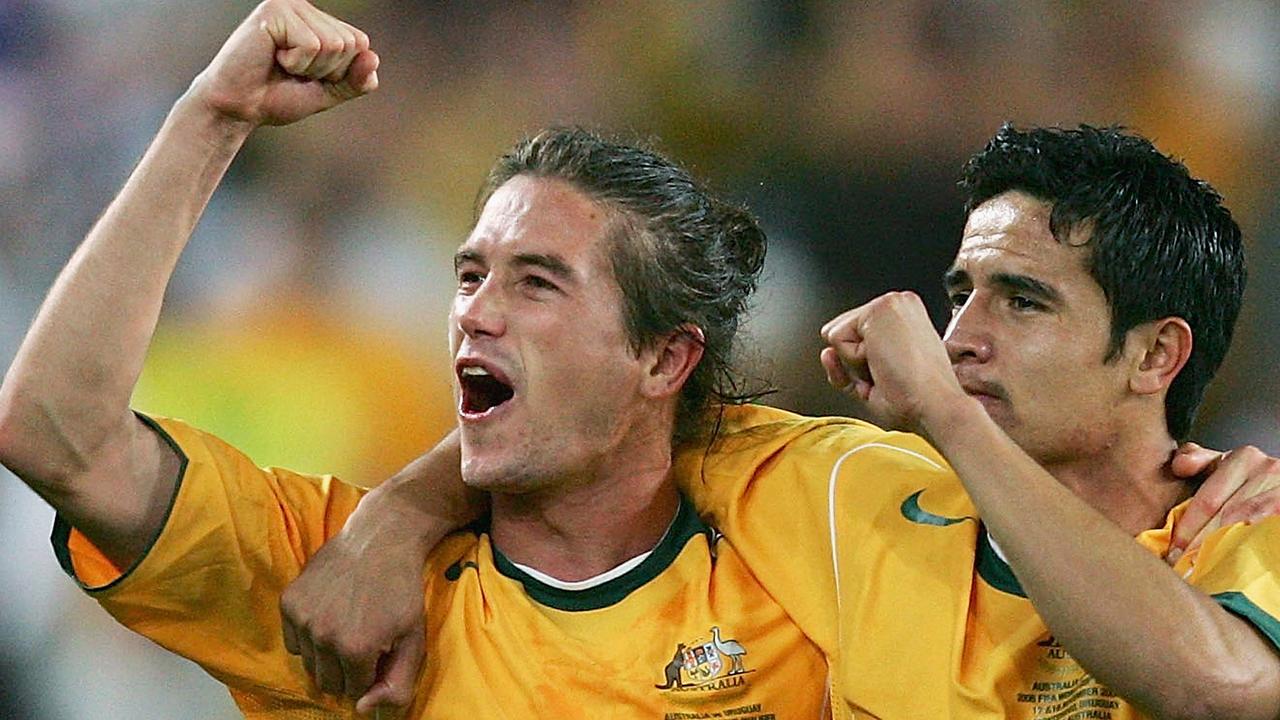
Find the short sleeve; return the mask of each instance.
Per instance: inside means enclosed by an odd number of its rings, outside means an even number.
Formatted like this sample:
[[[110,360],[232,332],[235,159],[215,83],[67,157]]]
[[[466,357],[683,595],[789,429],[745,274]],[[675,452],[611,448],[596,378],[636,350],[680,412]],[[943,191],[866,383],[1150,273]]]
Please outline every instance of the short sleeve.
[[[1208,538],[1192,560],[1192,569],[1188,581],[1215,599],[1221,606],[1251,623],[1280,651],[1280,578],[1276,575],[1280,568],[1280,516],[1251,524],[1237,524],[1221,530]]]
[[[116,568],[91,542],[59,517],[55,521],[53,544],[63,568],[120,623],[194,662],[235,691],[307,697],[312,693],[302,665],[284,649],[278,605],[280,593],[299,574],[307,559],[343,525],[365,491],[328,477],[307,476],[283,470],[256,467],[249,458],[218,439],[176,420],[143,418],[179,452],[183,464],[169,513],[157,538],[131,569]]]

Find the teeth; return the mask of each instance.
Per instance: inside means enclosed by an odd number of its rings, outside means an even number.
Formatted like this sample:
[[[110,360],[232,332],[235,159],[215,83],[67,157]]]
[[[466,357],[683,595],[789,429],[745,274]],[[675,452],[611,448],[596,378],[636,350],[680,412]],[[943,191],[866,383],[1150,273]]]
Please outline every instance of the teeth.
[[[491,374],[482,367],[476,366],[469,366],[462,368],[461,375],[466,376],[486,376]]]

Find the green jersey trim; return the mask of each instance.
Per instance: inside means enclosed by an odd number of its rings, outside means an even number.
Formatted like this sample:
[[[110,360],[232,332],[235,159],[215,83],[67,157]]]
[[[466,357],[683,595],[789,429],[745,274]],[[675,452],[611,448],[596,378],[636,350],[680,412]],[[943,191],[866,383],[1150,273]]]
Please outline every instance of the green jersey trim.
[[[682,497],[675,519],[664,537],[645,560],[627,572],[598,586],[583,590],[569,590],[548,585],[518,568],[495,547],[493,553],[496,569],[503,575],[521,583],[531,599],[545,606],[564,611],[585,611],[601,609],[615,604],[655,578],[671,564],[691,538],[704,533],[710,535],[710,530],[699,518],[690,503]]]
[[[1276,649],[1280,649],[1280,621],[1255,604],[1243,593],[1236,591],[1230,591],[1210,595],[1214,600],[1225,609],[1244,619],[1258,629],[1272,644]]]
[[[158,434],[164,441],[179,457],[180,463],[172,494],[161,524],[140,555],[119,577],[104,585],[96,587],[91,587],[82,582],[75,571],[69,548],[70,535],[72,528],[71,523],[60,514],[56,514],[50,540],[57,560],[63,571],[75,581],[80,588],[90,593],[97,593],[111,589],[127,578],[148,555],[160,537],[168,523],[178,496],[188,464],[188,458],[176,441],[152,418],[135,411],[135,416],[152,430]]]
[[[991,544],[990,536],[983,525],[978,533],[976,567],[979,576],[990,586],[1005,593],[1024,598],[1027,596],[1009,565],[1001,558]]]

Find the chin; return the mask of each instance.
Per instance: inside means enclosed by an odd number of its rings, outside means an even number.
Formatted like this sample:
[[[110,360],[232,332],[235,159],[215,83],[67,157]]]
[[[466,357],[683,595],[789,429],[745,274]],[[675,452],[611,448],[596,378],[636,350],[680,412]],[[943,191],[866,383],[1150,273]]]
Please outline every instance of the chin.
[[[507,478],[511,477],[512,473],[505,471],[501,463],[496,463],[491,460],[464,457],[461,464],[461,475],[464,484],[473,489],[485,491],[494,491]]]
[[[474,458],[463,460],[461,467],[462,482],[471,489],[489,493],[524,494],[537,490],[540,484],[535,476],[531,475],[527,463],[508,458]]]

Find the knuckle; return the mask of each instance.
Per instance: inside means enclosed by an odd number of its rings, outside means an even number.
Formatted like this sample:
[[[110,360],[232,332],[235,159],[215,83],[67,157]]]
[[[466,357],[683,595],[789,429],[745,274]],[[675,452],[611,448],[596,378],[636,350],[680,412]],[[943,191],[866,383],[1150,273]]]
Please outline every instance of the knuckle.
[[[1224,509],[1222,517],[1222,526],[1231,525],[1247,521],[1259,512],[1261,506],[1257,503],[1255,499],[1249,499],[1232,504],[1229,508]]]
[[[310,624],[310,619],[307,613],[305,606],[299,603],[297,599],[287,591],[281,597],[279,605],[280,613],[286,620],[295,624],[304,626]]]
[[[1246,445],[1235,452],[1249,463],[1257,463],[1266,460],[1267,456],[1257,447],[1253,445]]]
[[[1207,482],[1200,492],[1193,496],[1188,507],[1188,513],[1195,512],[1205,517],[1213,516],[1224,504],[1224,498],[1220,497],[1220,492],[1213,488],[1208,487]]]
[[[1266,511],[1268,507],[1268,503],[1266,498],[1261,496],[1255,496],[1242,501],[1240,508],[1240,514],[1247,516],[1253,516]]]
[[[374,651],[369,643],[362,638],[355,638],[344,637],[335,640],[333,647],[335,654],[344,659],[361,659],[373,654]]]
[[[339,641],[339,639],[333,629],[326,626],[311,628],[310,637],[313,645],[316,649],[327,653],[332,651]]]

